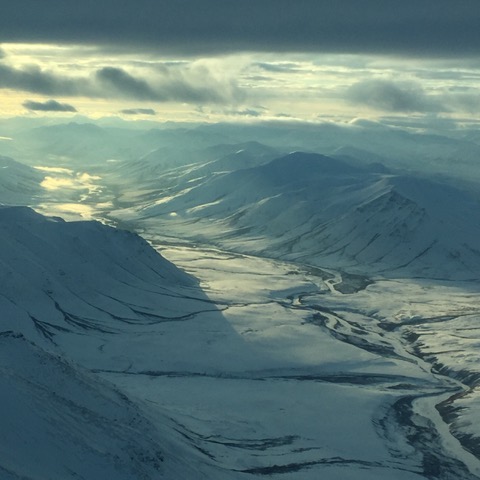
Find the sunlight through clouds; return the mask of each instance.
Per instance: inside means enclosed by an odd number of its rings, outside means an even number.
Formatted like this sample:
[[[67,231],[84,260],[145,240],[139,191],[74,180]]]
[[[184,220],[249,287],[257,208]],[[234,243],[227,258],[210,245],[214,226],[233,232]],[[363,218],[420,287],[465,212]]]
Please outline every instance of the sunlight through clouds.
[[[360,116],[374,120],[393,115],[405,120],[412,114],[449,120],[475,119],[480,103],[480,65],[477,59],[479,29],[474,27],[480,9],[472,10],[473,1],[465,0],[453,7],[445,0],[402,3],[394,12],[379,0],[365,0],[362,7],[349,0],[331,3],[302,0],[298,2],[261,0],[251,12],[242,6],[217,0],[207,0],[200,5],[190,0],[175,4],[142,0],[138,3],[114,7],[114,22],[109,15],[110,0],[103,0],[102,6],[64,3],[70,7],[59,12],[68,27],[59,27],[48,15],[48,4],[56,6],[55,0],[48,0],[43,8],[33,8],[17,17],[16,28],[3,21],[0,51],[0,118],[15,115],[58,118],[76,118],[77,114],[91,118],[111,117],[160,122],[168,121],[219,122],[298,121],[317,122],[327,118],[332,121],[344,122]],[[16,13],[19,7],[6,0],[4,11]]]
[[[96,118],[107,115],[134,115],[146,119],[155,113],[158,121],[168,120],[197,121],[200,117],[207,121],[238,120],[270,120],[286,118],[315,122],[326,113],[341,122],[360,115],[377,119],[386,114],[406,115],[414,111],[424,114],[435,112],[447,118],[476,115],[480,90],[480,75],[478,65],[470,59],[409,59],[379,55],[312,53],[285,53],[239,52],[215,56],[188,56],[162,57],[161,53],[120,51],[110,52],[105,48],[78,45],[14,44],[3,44],[0,60],[0,97],[5,96],[3,115],[15,114],[14,104],[32,107],[34,115],[72,115],[76,109],[80,114]]]

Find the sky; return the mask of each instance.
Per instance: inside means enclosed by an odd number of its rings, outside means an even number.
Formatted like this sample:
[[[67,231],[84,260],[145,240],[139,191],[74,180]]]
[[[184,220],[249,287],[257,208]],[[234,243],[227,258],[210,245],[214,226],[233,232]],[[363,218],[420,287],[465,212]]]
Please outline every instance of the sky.
[[[107,116],[160,121],[254,121],[259,120],[346,121],[361,117],[385,122],[389,119],[436,122],[449,120],[459,125],[476,123],[480,106],[480,0],[227,0],[22,0],[3,0],[0,21],[0,117],[53,115],[65,118],[80,114],[93,118]]]

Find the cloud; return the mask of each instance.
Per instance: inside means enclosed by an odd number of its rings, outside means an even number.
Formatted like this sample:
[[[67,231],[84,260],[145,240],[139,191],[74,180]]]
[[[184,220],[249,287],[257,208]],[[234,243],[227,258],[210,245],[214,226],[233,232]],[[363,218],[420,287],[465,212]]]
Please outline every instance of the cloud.
[[[45,71],[34,65],[29,66],[21,69],[0,64],[0,88],[6,88],[47,95],[70,96],[76,96],[89,93],[89,83],[87,79],[79,78],[70,78]]]
[[[468,91],[461,93],[449,94],[445,96],[445,100],[451,109],[466,112],[473,114],[478,114],[480,107],[480,92],[477,90],[472,92]]]
[[[459,112],[474,114],[480,109],[480,91],[479,87],[457,85],[440,88],[436,87],[434,95],[427,93],[418,82],[406,82],[376,79],[359,81],[348,88],[344,98],[352,104],[365,105],[383,112],[396,113],[410,113],[433,114]]]
[[[146,81],[134,78],[134,77],[122,69],[111,67],[106,67],[96,71],[96,77],[105,90],[113,91],[124,97],[142,100],[159,100],[159,95],[150,87]]]
[[[244,94],[232,78],[217,78],[214,72],[203,64],[194,64],[184,63],[164,64],[162,68],[144,69],[139,73],[131,73],[123,68],[108,66],[96,69],[87,76],[69,75],[42,69],[35,65],[30,65],[19,68],[0,63],[0,88],[5,88],[44,95],[53,96],[101,98],[109,99],[118,98],[145,101],[167,102],[171,101],[198,104],[234,104],[244,99]]]
[[[249,108],[244,108],[246,109],[236,110],[229,110],[224,112],[225,114],[234,116],[255,117],[260,117],[263,113],[260,111],[255,109]]]
[[[127,115],[156,115],[156,111],[154,109],[148,108],[136,108],[134,109],[125,109],[120,111],[120,113]]]
[[[39,111],[62,112],[76,112],[77,110],[72,105],[58,102],[52,99],[44,102],[38,102],[30,100],[26,100],[22,105],[26,108],[33,111]]]
[[[102,90],[115,93],[119,96],[130,99],[164,102],[171,101],[198,104],[226,104],[235,103],[243,99],[244,95],[232,79],[217,79],[213,73],[204,65],[181,64],[170,66],[165,65],[160,69],[156,68],[156,73],[148,81],[137,78],[120,68],[106,67],[96,71],[96,78],[102,86]]]
[[[348,88],[346,95],[346,99],[352,103],[366,105],[373,108],[389,112],[422,112],[426,113],[439,112],[445,112],[449,110],[440,98],[427,94],[420,85],[412,82],[397,82],[386,80],[374,79],[357,82]]]
[[[273,63],[269,62],[258,62],[254,64],[254,65],[265,71],[269,72],[278,73],[284,73],[297,72],[301,71],[298,64],[290,62]]]
[[[314,0],[250,0],[236,1],[214,0],[137,0],[133,2],[120,2],[116,0],[41,0],[2,0],[2,14],[0,18],[0,42],[12,42],[103,45],[120,49],[149,49],[166,54],[180,54],[189,55],[245,51],[361,53],[376,53],[418,56],[475,57],[480,53],[480,11],[477,0],[401,0],[337,0],[333,2]]]

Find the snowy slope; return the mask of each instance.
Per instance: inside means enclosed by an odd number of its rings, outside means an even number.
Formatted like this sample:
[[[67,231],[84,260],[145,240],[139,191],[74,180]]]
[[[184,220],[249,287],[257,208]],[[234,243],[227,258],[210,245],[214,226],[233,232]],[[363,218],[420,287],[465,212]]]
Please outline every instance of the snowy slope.
[[[123,183],[136,182],[143,188],[148,186],[154,188],[156,184],[163,187],[180,183],[190,183],[213,173],[238,170],[260,165],[269,161],[278,156],[278,152],[274,149],[256,142],[245,142],[247,143],[217,145],[199,150],[194,150],[187,144],[177,147],[163,147],[135,161],[129,161],[113,166],[109,169],[108,175],[110,182],[114,179]]]
[[[143,218],[146,225],[154,225],[156,221],[167,221],[183,235],[195,238],[211,238],[223,245],[270,256],[320,265],[334,265],[365,272],[385,272],[444,278],[478,278],[480,269],[480,253],[476,245],[480,234],[480,203],[458,189],[426,178],[386,173],[384,167],[371,165],[366,168],[321,155],[296,152],[253,168],[203,176],[187,188],[181,182],[165,190],[161,196],[151,196],[141,209],[136,208],[125,214],[126,218]]]
[[[53,480],[114,478],[119,480],[173,478],[177,475],[187,478],[196,479],[198,474],[181,456],[183,451],[193,463],[195,458],[193,453],[185,449],[173,430],[166,425],[163,432],[157,429],[146,413],[110,384],[103,382],[60,357],[49,354],[17,334],[2,332],[0,336],[0,404],[2,412],[0,420],[0,477],[5,480],[22,479],[49,479]]]
[[[39,200],[44,191],[40,185],[44,178],[44,174],[28,166],[18,162],[8,157],[0,156],[0,204],[8,204],[12,205],[19,204],[31,204]]]
[[[212,478],[212,463],[191,444],[181,426],[173,422],[163,410],[152,412],[141,400],[133,402],[110,384],[100,380],[94,370],[124,368],[152,369],[162,363],[162,356],[180,359],[194,350],[191,344],[173,346],[171,354],[166,353],[161,342],[165,324],[178,323],[216,309],[205,298],[194,279],[163,258],[139,236],[94,222],[65,222],[59,218],[43,216],[26,207],[1,206],[0,211],[0,403],[2,418],[0,422],[0,477],[10,480],[19,478],[56,480],[106,478],[131,479]]]
[[[187,165],[215,162],[228,164],[227,169],[247,168],[251,164],[253,159],[264,159],[264,161],[273,159],[277,153],[275,149],[265,146],[258,142],[244,142],[236,144],[222,144],[199,148],[184,139],[179,145],[169,146],[165,146],[158,148],[141,158],[136,162],[127,162],[125,165],[126,168],[132,167],[140,169],[143,165],[144,170],[149,168],[151,172],[160,175],[170,169]]]
[[[2,329],[19,331],[32,340],[55,343],[54,336],[64,331],[117,331],[121,321],[142,322],[151,313],[166,316],[190,313],[187,301],[178,306],[174,294],[166,295],[172,286],[188,286],[193,284],[193,280],[157,254],[144,240],[132,233],[113,229],[96,222],[65,222],[61,219],[44,217],[26,207],[0,207],[0,254],[2,294],[0,298],[0,308],[4,315]]]

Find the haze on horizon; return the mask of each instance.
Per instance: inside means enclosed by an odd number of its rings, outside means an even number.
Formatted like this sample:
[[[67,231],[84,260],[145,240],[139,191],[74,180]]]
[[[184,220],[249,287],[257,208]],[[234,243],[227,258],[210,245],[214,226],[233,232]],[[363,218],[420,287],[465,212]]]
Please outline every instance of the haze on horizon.
[[[475,0],[428,0],[396,2],[389,0],[341,0],[334,2],[311,0],[245,0],[241,2],[214,0],[139,1],[119,4],[112,0],[74,2],[70,0],[20,1],[5,0],[2,4],[0,23],[0,117],[47,115],[67,118],[79,114],[92,118],[117,115],[122,118],[196,122],[286,120],[314,122],[327,121],[347,122],[359,117],[392,124],[410,122],[428,127],[441,123],[453,128],[476,125],[480,99],[480,65],[478,58],[480,47],[480,10]]]

